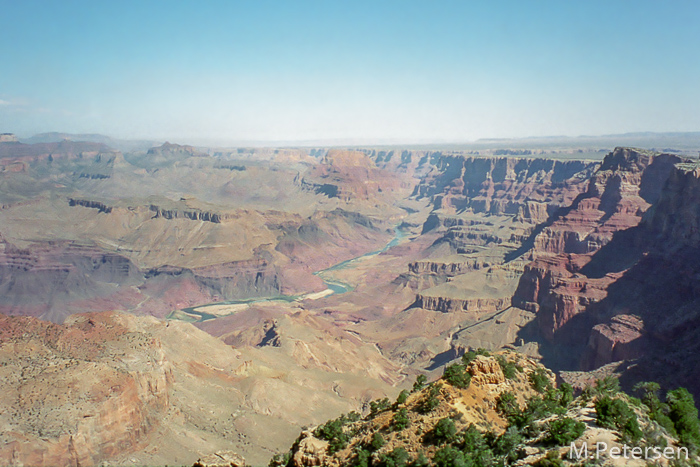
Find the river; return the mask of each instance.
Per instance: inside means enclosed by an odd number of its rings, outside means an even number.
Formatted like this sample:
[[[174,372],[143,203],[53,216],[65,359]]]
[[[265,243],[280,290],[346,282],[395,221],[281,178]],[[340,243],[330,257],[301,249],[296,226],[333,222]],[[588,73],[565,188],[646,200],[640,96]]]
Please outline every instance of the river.
[[[298,295],[282,295],[270,297],[260,297],[211,303],[183,309],[182,312],[175,311],[169,314],[167,319],[179,319],[194,322],[198,322],[205,321],[230,314],[218,314],[208,313],[201,309],[209,307],[236,305],[246,306],[254,303],[275,301],[290,302],[300,300],[312,294],[302,294]],[[325,269],[314,272],[314,274],[321,278],[329,291],[323,296],[328,296],[346,293],[354,289],[351,285],[332,279],[329,273],[350,267],[356,262],[362,259],[378,255],[399,244],[406,235],[398,226],[394,228],[394,235],[393,239],[381,248],[347,260],[343,261]]]

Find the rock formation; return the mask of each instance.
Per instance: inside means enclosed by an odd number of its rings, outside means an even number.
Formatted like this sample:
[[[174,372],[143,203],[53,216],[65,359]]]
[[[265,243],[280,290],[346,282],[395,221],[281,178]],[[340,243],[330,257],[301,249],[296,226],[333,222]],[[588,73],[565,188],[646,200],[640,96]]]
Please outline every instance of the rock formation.
[[[434,206],[448,213],[468,209],[478,213],[503,214],[517,215],[521,219],[536,223],[546,220],[543,216],[549,214],[558,207],[567,205],[584,189],[586,181],[596,164],[591,162],[575,161],[562,161],[539,159],[497,158],[481,158],[457,156],[444,156],[439,159],[433,172],[427,175],[415,189],[414,194],[420,197],[431,197]]]
[[[217,451],[216,453],[207,455],[200,458],[193,465],[193,467],[246,467],[245,459],[233,451]]]
[[[14,134],[10,133],[4,133],[0,134],[0,143],[15,143],[19,142],[18,138]]]
[[[409,394],[405,400],[370,413],[356,421],[345,415],[328,423],[334,423],[345,436],[346,442],[339,442],[340,436],[334,436],[330,442],[317,430],[303,431],[287,453],[295,467],[316,467],[322,465],[347,465],[355,461],[362,450],[376,462],[380,462],[380,457],[398,448],[405,451],[409,459],[414,459],[419,452],[431,459],[446,441],[434,439],[434,431],[440,419],[451,419],[456,427],[455,431],[467,429],[470,425],[481,432],[490,431],[496,436],[503,432],[507,424],[502,415],[496,409],[496,402],[501,394],[507,391],[515,394],[516,400],[522,402],[536,394],[528,380],[528,375],[538,368],[534,362],[507,352],[500,357],[519,365],[523,369],[510,379],[506,379],[497,360],[492,356],[480,356],[467,367],[472,377],[468,388],[462,389],[453,386],[442,379],[434,382],[428,387]],[[406,419],[400,426],[396,421],[398,412],[403,412]],[[372,443],[376,433],[380,435],[381,443]],[[432,399],[434,404],[426,408],[426,399]],[[545,374],[545,379],[550,382],[551,375]]]
[[[527,250],[526,243],[536,228],[557,210],[569,204],[586,189],[587,180],[597,164],[592,162],[496,157],[469,157],[452,154],[435,156],[434,169],[425,176],[413,192],[417,199],[431,199],[432,211],[423,225],[422,233],[438,235],[425,259],[411,264],[405,277],[406,283],[423,288],[416,296],[416,306],[439,311],[474,311],[490,313],[510,307],[512,294],[523,267],[522,259],[503,264]]]
[[[3,445],[0,449],[0,463],[7,465],[15,463],[27,465],[97,465],[104,459],[137,449],[157,427],[169,406],[169,393],[172,383],[172,373],[160,342],[147,334],[133,329],[128,321],[115,314],[75,315],[62,326],[30,318],[0,317],[0,358],[2,362],[2,418]]]
[[[378,168],[368,156],[358,151],[345,151],[332,149],[328,151],[321,162],[302,180],[302,186],[307,189],[331,198],[337,198],[344,201],[366,201],[390,198],[394,192],[406,191],[411,188],[408,182],[395,174],[386,170]]]
[[[312,432],[305,430],[300,435],[299,439],[294,443],[292,460],[295,467],[318,467],[325,464],[328,445],[327,441],[318,439],[314,437]]]
[[[618,148],[607,156],[588,184],[587,192],[580,194],[571,205],[551,217],[532,237],[533,251],[538,257],[534,262],[527,265],[513,298],[513,303],[522,308],[537,312],[540,331],[549,339],[574,316],[605,297],[607,288],[618,278],[623,267],[599,277],[588,277],[581,272],[594,254],[611,241],[615,233],[634,227],[640,223],[642,216],[659,197],[663,186],[675,163],[682,162],[678,156],[652,153],[624,148]]]
[[[623,383],[630,384],[646,369],[665,385],[681,383],[700,389],[692,371],[699,364],[695,330],[699,323],[700,229],[697,210],[700,169],[677,156],[618,147],[601,162],[510,157],[478,157],[458,151],[282,149],[226,149],[210,156],[194,148],[167,143],[149,151],[122,155],[102,146],[67,142],[30,145],[3,142],[0,147],[0,226],[0,313],[38,316],[64,325],[18,319],[9,334],[0,336],[8,408],[19,401],[32,417],[9,411],[7,459],[47,459],[56,464],[132,463],[130,454],[142,464],[219,462],[229,448],[262,465],[271,449],[289,445],[302,427],[351,410],[361,411],[373,398],[396,395],[419,370],[438,374],[445,363],[469,348],[514,346],[530,354],[571,356],[568,369],[591,369],[625,359]],[[500,432],[506,424],[494,409],[496,396],[505,388],[529,392],[524,373],[509,381],[497,359],[479,356],[468,368],[473,385],[464,392],[439,382],[441,401],[451,405],[437,414],[442,418],[460,413],[461,420]],[[339,458],[326,453],[327,443],[307,429],[290,461],[296,465],[333,465]],[[164,366],[172,370],[163,401],[147,398],[148,380],[162,390],[158,368],[141,373],[141,364],[160,347]],[[68,383],[84,377],[91,402],[66,404],[66,414],[41,409],[40,395],[62,403],[80,392]],[[212,318],[192,324],[107,313],[94,319],[75,312],[115,310],[188,320]],[[44,388],[53,384],[68,394],[61,400],[21,379],[37,367]],[[91,373],[120,381],[114,409]],[[324,280],[346,283],[350,292],[330,296],[322,278],[312,273],[355,258],[321,274]],[[423,418],[425,432],[411,432],[406,439],[420,439],[437,423],[437,415]],[[387,412],[373,422],[384,429],[392,423]],[[251,303],[245,299],[282,296],[284,300]],[[114,416],[82,414],[128,413],[120,426]],[[535,365],[523,358],[517,361],[530,373]],[[53,421],[72,430],[58,436]],[[24,358],[35,350],[47,363]],[[392,248],[369,256],[395,237]],[[87,318],[104,331],[88,332]],[[105,440],[108,435],[122,445],[121,452]],[[402,444],[393,434],[388,449]],[[409,396],[408,406],[416,407],[417,397]],[[173,455],[157,449],[172,445]],[[92,420],[104,422],[103,434]]]

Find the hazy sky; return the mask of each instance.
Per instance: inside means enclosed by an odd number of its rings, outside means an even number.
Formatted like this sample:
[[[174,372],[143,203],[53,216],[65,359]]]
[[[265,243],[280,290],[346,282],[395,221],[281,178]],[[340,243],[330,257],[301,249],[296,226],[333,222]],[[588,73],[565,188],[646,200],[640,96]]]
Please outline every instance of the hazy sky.
[[[0,132],[14,132],[24,136],[46,131],[93,132],[122,137],[162,138],[181,142],[341,140],[388,142],[465,141],[485,137],[600,134],[639,131],[700,131],[700,1],[454,1],[196,1],[0,1]]]

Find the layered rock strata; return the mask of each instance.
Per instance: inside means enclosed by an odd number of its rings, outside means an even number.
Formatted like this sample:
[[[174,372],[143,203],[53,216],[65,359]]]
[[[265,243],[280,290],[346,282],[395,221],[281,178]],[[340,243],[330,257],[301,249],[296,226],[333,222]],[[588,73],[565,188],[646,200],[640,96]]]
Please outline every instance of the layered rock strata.
[[[430,199],[433,209],[423,225],[422,234],[432,233],[438,236],[431,248],[430,257],[410,264],[406,279],[408,284],[429,284],[434,288],[416,293],[416,304],[424,308],[439,311],[476,311],[491,312],[503,310],[511,305],[511,277],[501,280],[503,291],[499,293],[493,291],[495,284],[490,284],[484,289],[461,293],[453,287],[455,294],[443,294],[451,287],[439,287],[440,283],[449,282],[454,278],[480,270],[482,275],[488,275],[491,268],[505,270],[501,265],[518,251],[533,233],[537,224],[543,222],[558,209],[569,204],[586,189],[586,181],[597,165],[593,162],[511,158],[507,157],[466,157],[462,155],[449,154],[436,156],[433,161],[435,168],[425,176],[413,192],[416,199]],[[522,273],[522,265],[518,264],[514,274]],[[481,284],[484,279],[471,275]],[[512,261],[509,270],[517,263]]]
[[[440,209],[447,213],[468,209],[480,213],[516,215],[520,219],[536,223],[545,220],[547,215],[560,206],[567,205],[581,192],[585,189],[585,182],[597,164],[593,162],[575,161],[560,161],[543,159],[495,158],[481,157],[445,156],[438,159],[434,171],[426,176],[414,191],[414,195],[420,197],[430,197],[435,208]]]
[[[103,460],[138,448],[157,426],[168,408],[172,373],[160,342],[148,335],[134,330],[117,314],[75,315],[62,326],[30,318],[0,316],[0,384],[2,388],[0,419],[2,438],[0,449],[0,463],[7,465],[97,465]]]
[[[658,200],[666,179],[673,170],[674,164],[683,161],[678,156],[652,153],[625,148],[618,148],[607,156],[588,184],[586,192],[578,196],[571,206],[549,219],[534,236],[532,252],[539,258],[527,265],[512,301],[516,306],[536,312],[540,330],[545,337],[551,340],[557,332],[573,317],[591,305],[605,298],[609,285],[620,277],[622,267],[598,277],[589,277],[581,272],[594,254],[611,241],[615,233],[635,227],[641,222],[643,214]]]

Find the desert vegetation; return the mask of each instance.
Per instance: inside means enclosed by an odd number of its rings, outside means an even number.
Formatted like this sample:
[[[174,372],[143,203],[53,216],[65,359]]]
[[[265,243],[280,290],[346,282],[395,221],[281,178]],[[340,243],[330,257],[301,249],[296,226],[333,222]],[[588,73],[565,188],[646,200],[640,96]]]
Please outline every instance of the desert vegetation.
[[[582,465],[580,460],[571,457],[571,444],[594,443],[593,433],[610,433],[610,437],[625,445],[662,448],[671,445],[688,448],[692,456],[696,451],[700,423],[692,395],[682,388],[667,392],[662,402],[657,383],[639,383],[635,389],[640,398],[624,393],[614,377],[605,377],[586,387],[576,397],[574,388],[565,382],[556,386],[549,371],[512,353],[491,354],[484,351],[473,351],[447,366],[441,378],[422,387],[427,382],[421,377],[411,394],[404,391],[392,406],[385,400],[373,401],[370,405],[373,409],[363,418],[343,416],[324,424],[313,433],[329,443],[318,461],[332,461],[351,467],[417,466],[458,467],[514,465],[559,466]],[[455,408],[491,383],[477,368],[490,368],[491,361],[503,373],[503,380],[499,384],[502,389],[492,402],[496,417],[488,418],[488,400],[471,399],[478,418],[470,418]],[[280,466],[283,459],[292,467],[294,449],[271,463],[271,467]],[[472,375],[478,383],[465,384],[464,375]],[[301,437],[298,446],[309,440]]]

